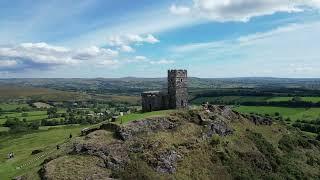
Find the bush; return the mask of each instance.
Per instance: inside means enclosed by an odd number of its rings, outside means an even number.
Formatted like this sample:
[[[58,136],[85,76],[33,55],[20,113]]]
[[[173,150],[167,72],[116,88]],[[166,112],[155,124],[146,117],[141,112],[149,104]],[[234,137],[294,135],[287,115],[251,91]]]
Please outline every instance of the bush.
[[[279,142],[279,149],[284,150],[282,151],[290,152],[297,148],[298,147],[307,148],[311,148],[311,144],[305,139],[303,137],[297,136],[292,136],[286,135],[282,137]]]
[[[214,135],[214,137],[213,135],[210,141],[210,144],[213,146],[215,146],[219,144],[220,144],[220,137],[218,135]]]
[[[28,113],[22,113],[21,117],[22,116],[23,117],[27,117],[28,115]]]
[[[320,141],[320,132],[316,138],[316,140]]]

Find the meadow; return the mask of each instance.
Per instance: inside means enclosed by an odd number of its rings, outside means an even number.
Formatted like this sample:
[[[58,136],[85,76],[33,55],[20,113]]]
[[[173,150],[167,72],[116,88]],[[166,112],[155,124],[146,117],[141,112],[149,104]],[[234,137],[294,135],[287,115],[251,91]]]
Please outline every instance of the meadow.
[[[50,128],[47,130],[42,130],[27,134],[17,134],[0,137],[0,179],[10,179],[21,174],[28,172],[34,172],[38,171],[41,163],[49,154],[20,169],[16,168],[26,163],[33,160],[37,157],[43,154],[54,151],[56,149],[56,145],[60,144],[64,142],[68,139],[71,133],[74,137],[79,135],[81,131],[85,126],[75,125],[71,126],[62,126],[54,128]],[[10,152],[14,152],[15,156],[13,159],[8,159],[6,155]],[[42,150],[43,152],[36,155],[31,155],[33,150]]]
[[[134,113],[126,115],[119,117],[116,121],[117,124],[123,124],[136,120],[138,120],[153,117],[165,116],[175,111],[176,110],[163,110],[161,111],[157,111],[141,113]]]
[[[4,100],[21,99],[43,100],[49,100],[64,101],[85,100],[90,98],[90,96],[85,94],[74,92],[61,91],[52,89],[42,88],[29,87],[21,86],[0,86],[0,99]]]
[[[283,102],[292,101],[293,97],[283,96],[276,97],[268,96],[220,96],[216,97],[198,97],[192,100],[191,102],[195,104],[201,104],[204,102],[220,102],[221,104],[228,103],[235,103],[254,102]],[[300,97],[302,101],[309,102],[317,103],[320,102],[320,97]]]
[[[278,113],[286,119],[286,118],[290,118],[292,121],[301,120],[314,120],[318,118],[320,118],[320,108],[296,108],[280,107],[260,106],[237,106],[239,107],[235,107],[235,110],[239,112],[246,113],[253,113],[275,115],[273,114]]]

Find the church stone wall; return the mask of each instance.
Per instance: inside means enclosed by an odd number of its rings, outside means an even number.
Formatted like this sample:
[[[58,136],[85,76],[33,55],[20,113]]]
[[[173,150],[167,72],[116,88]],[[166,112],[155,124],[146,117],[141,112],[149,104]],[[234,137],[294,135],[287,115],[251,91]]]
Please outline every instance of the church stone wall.
[[[188,98],[187,83],[188,85],[187,78],[187,71],[185,70],[168,70],[168,86],[169,104],[170,108],[175,109],[182,108],[186,108],[188,105]]]
[[[142,110],[145,112],[149,112],[153,111],[162,110],[168,109],[168,99],[169,99],[167,94],[162,92],[146,92],[142,93]]]
[[[157,91],[142,92],[142,110],[145,112],[160,110],[169,109],[174,109],[187,108],[188,106],[187,75],[187,71],[185,70],[168,70],[168,93]]]

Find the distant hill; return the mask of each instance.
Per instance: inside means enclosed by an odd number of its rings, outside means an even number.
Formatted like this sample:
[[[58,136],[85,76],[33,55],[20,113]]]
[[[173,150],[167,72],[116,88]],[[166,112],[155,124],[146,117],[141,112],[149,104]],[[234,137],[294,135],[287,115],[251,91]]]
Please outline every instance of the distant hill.
[[[84,79],[79,78],[63,79],[40,79],[42,78],[35,79],[0,79],[0,86],[9,85],[30,86],[37,87],[57,89],[57,90],[82,91],[97,93],[134,93],[138,94],[143,91],[147,90],[162,89],[166,89],[166,78],[147,78],[126,77],[122,78],[106,78]],[[303,88],[307,89],[320,90],[320,79],[299,79],[259,77],[259,78],[252,77],[242,78],[203,78],[189,77],[189,81],[188,85],[190,89],[195,88],[262,88]]]

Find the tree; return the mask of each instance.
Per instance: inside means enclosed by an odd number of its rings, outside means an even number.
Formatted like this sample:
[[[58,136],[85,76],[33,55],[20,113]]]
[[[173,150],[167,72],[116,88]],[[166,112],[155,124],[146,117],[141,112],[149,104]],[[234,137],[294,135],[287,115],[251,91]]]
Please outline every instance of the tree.
[[[29,125],[29,128],[33,130],[38,130],[39,129],[40,123],[35,121],[33,122]]]
[[[52,107],[52,108],[47,109],[47,115],[54,114],[58,113],[57,112],[57,108],[56,107]]]
[[[296,96],[292,98],[292,101],[295,102],[301,102],[303,100],[301,99],[303,98]]]
[[[27,117],[28,115],[28,113],[22,113],[21,117],[22,116],[23,117]]]
[[[316,138],[316,140],[320,141],[320,132]]]

